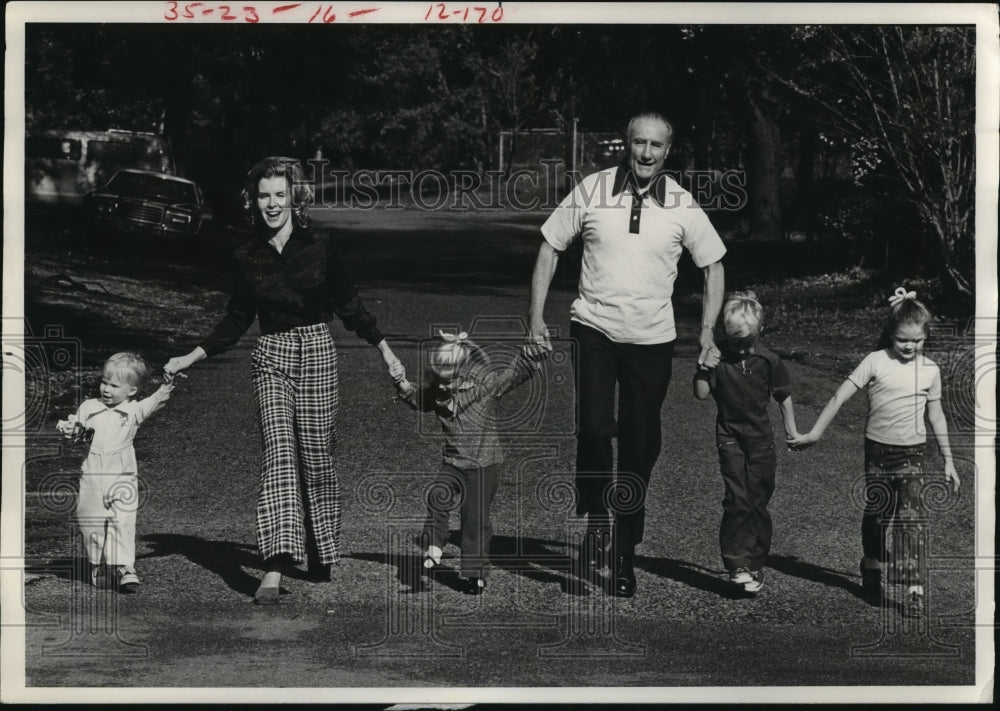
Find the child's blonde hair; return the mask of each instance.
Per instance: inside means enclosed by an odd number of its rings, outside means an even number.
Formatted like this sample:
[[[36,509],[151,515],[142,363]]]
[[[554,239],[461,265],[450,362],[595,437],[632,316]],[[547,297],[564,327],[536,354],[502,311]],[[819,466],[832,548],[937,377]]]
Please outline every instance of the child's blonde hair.
[[[455,372],[462,371],[464,375],[468,375],[476,368],[480,368],[488,363],[488,357],[482,349],[469,339],[465,332],[454,335],[438,331],[442,341],[430,352],[428,367],[433,375],[439,377],[443,369],[454,369]]]
[[[106,360],[103,367],[103,373],[115,375],[136,388],[140,387],[148,380],[150,373],[148,365],[141,356],[133,352],[120,352],[113,355]]]
[[[727,336],[740,338],[752,335],[759,336],[763,322],[763,310],[753,290],[732,292],[725,303],[723,313],[724,326]]]

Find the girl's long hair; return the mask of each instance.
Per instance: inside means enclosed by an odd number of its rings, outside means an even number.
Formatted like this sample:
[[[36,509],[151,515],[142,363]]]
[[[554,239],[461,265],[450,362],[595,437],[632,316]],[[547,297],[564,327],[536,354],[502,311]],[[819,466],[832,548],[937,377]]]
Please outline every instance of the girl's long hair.
[[[927,329],[927,324],[931,321],[932,317],[927,307],[914,297],[904,297],[892,306],[878,343],[878,349],[890,348],[892,344],[892,337],[900,326],[915,325],[922,328],[926,337]]]

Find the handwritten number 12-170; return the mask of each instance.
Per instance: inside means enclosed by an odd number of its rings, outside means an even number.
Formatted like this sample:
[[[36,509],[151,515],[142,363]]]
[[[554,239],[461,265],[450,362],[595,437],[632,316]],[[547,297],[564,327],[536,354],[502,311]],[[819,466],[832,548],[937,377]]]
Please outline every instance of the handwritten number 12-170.
[[[468,6],[451,9],[444,3],[439,3],[429,6],[424,19],[427,20],[433,19],[442,20],[459,19],[459,16],[462,21],[468,21],[471,9],[475,22],[485,23],[487,19],[488,8],[484,7],[468,7]],[[499,22],[503,17],[503,6],[498,6],[489,15],[488,19],[494,22]],[[478,12],[478,19],[475,18]],[[435,15],[435,9],[438,9]]]
[[[211,15],[217,11],[220,18],[224,21],[233,21],[239,19],[239,15],[232,13],[233,7],[225,4],[206,8],[205,3],[199,2],[187,3],[179,12],[179,3],[175,0],[168,0],[167,5],[169,6],[164,15],[164,19],[168,21],[174,21],[181,18],[186,19],[192,19],[196,18],[195,9],[204,8],[197,12],[201,15]],[[258,23],[260,19],[254,6],[242,6],[243,18],[247,23]]]

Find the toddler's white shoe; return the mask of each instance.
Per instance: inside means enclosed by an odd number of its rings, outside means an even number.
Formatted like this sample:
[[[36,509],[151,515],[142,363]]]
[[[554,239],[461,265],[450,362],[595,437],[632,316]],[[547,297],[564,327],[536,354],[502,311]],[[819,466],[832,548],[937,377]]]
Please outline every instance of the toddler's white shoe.
[[[128,566],[118,566],[119,584],[122,593],[137,593],[139,586],[139,579],[134,570]]]

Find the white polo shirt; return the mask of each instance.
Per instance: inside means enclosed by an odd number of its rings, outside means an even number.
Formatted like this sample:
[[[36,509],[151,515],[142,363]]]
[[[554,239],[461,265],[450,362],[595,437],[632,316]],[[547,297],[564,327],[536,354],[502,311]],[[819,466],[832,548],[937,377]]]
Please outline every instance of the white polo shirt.
[[[679,260],[684,247],[690,252],[696,266],[702,268],[721,259],[727,250],[705,213],[688,192],[664,173],[655,178],[637,213],[634,209],[636,186],[628,180],[628,170],[618,167],[588,175],[560,204],[541,227],[545,239],[556,251],[564,251],[579,234],[584,240],[579,293],[571,308],[571,319],[598,330],[617,343],[658,344],[675,340],[676,333],[671,299]],[[630,224],[637,224],[638,233],[630,232]]]

